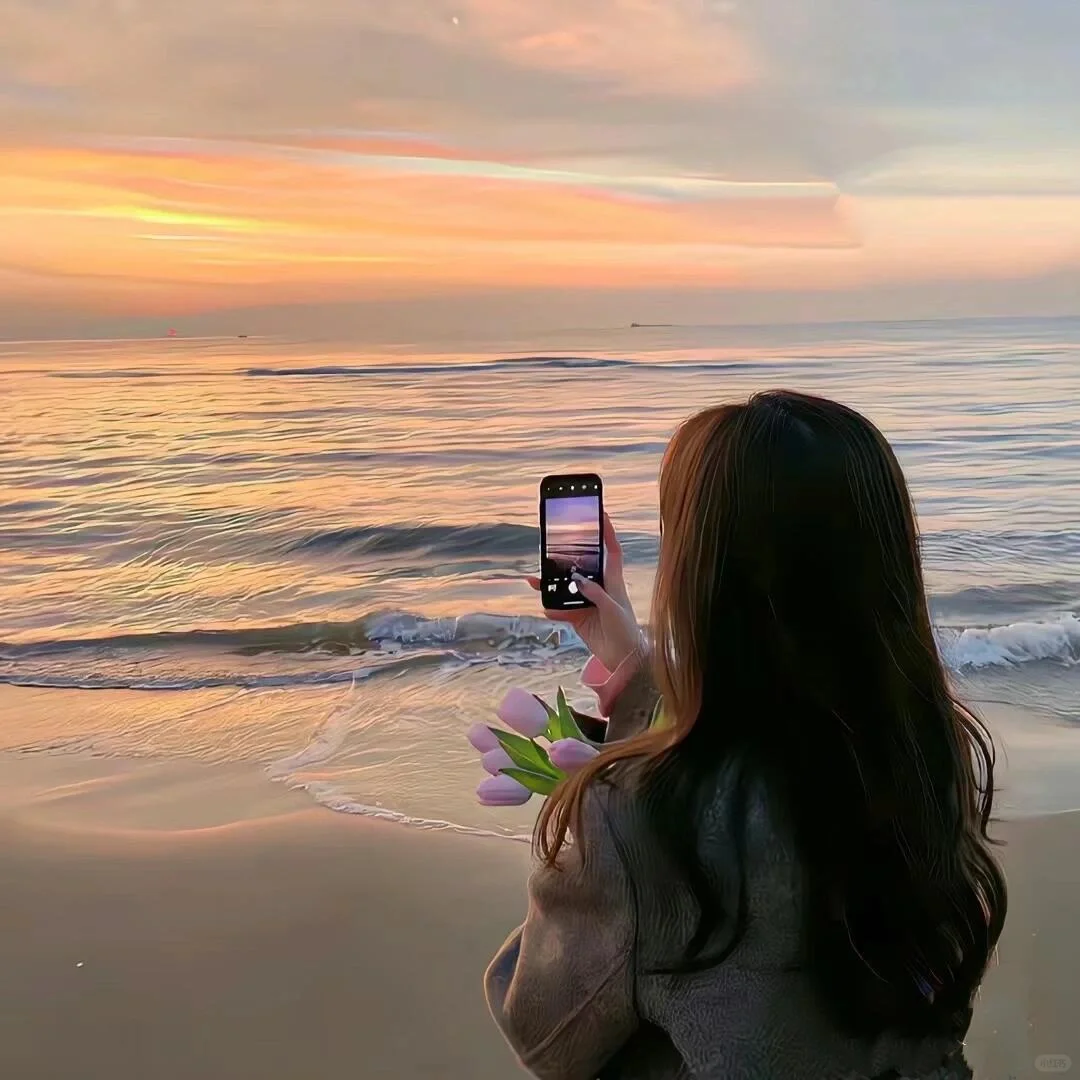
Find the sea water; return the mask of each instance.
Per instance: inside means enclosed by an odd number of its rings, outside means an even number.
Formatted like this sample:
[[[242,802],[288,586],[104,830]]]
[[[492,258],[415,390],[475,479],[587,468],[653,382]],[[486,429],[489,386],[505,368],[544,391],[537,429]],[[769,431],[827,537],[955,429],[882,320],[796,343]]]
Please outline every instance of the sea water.
[[[576,681],[585,656],[575,635],[546,621],[522,579],[537,563],[537,482],[547,472],[594,471],[604,476],[607,505],[625,542],[631,597],[645,619],[657,546],[656,473],[675,424],[697,408],[777,386],[832,396],[867,413],[889,436],[908,475],[919,512],[929,588],[941,649],[961,693],[974,702],[1008,702],[1024,723],[999,735],[1017,763],[1009,805],[1018,813],[1080,806],[1080,320],[985,320],[763,328],[684,327],[567,331],[528,341],[479,344],[441,353],[254,339],[0,344],[0,747],[11,751],[251,762],[329,808],[436,826],[521,835],[536,808],[496,810],[476,806],[472,792],[482,775],[463,733],[516,684],[550,695],[560,683],[583,708],[591,703]]]

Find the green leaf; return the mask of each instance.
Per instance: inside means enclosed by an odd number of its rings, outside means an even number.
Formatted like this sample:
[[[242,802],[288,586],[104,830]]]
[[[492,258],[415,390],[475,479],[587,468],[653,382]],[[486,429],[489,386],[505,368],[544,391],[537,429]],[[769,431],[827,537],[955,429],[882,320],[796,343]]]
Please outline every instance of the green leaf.
[[[669,726],[663,711],[663,704],[662,700],[658,700],[655,706],[650,720],[649,727],[661,730]]]
[[[501,773],[514,779],[531,792],[544,796],[552,794],[563,777],[544,776],[524,769],[501,769]]]
[[[561,739],[572,738],[583,742],[587,741],[567,703],[563,688],[559,687],[557,695],[557,702],[558,708],[556,717],[549,726],[549,736],[553,742]]]
[[[549,742],[554,743],[562,738],[562,727],[560,718],[558,712],[552,711],[549,714],[549,720],[545,735]]]
[[[514,763],[522,769],[543,775],[555,776],[559,775],[558,771],[551,763],[546,751],[531,740],[519,735],[492,727],[491,730]]]

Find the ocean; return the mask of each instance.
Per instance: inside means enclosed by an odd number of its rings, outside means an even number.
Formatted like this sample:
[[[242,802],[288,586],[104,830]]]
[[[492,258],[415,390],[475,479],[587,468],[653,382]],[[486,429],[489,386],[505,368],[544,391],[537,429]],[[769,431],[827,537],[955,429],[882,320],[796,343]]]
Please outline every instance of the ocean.
[[[675,425],[697,407],[780,386],[833,396],[867,413],[889,436],[909,477],[920,515],[929,588],[942,651],[961,694],[1021,718],[997,733],[1009,760],[1005,812],[1020,814],[1080,808],[1080,320],[1000,320],[781,327],[664,327],[579,330],[444,351],[354,347],[257,338],[0,344],[0,748],[8,752],[251,763],[329,809],[389,818],[409,824],[521,837],[537,809],[478,807],[472,793],[482,774],[463,733],[516,684],[550,696],[560,683],[583,708],[591,703],[576,681],[585,657],[573,634],[546,621],[522,577],[537,566],[537,482],[546,472],[598,472],[626,549],[631,595],[645,619],[657,546],[656,473]]]

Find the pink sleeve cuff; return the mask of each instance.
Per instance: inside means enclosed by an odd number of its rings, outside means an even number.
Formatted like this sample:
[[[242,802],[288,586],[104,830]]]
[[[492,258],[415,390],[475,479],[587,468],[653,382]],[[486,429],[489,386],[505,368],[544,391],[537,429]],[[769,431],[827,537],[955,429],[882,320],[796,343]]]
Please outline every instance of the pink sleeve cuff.
[[[640,666],[642,658],[640,653],[635,650],[626,657],[613,672],[609,671],[603,663],[595,656],[590,657],[582,673],[582,684],[596,694],[601,715],[606,718],[611,714],[618,696],[627,686]]]

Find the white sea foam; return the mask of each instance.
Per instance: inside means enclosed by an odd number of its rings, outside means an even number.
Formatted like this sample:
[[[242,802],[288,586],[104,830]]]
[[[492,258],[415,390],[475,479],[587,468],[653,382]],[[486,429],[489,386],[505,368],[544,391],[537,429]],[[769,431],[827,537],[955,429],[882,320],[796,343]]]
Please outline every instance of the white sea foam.
[[[445,820],[432,819],[411,815],[377,805],[370,805],[350,797],[334,787],[331,783],[319,780],[305,781],[292,779],[285,782],[291,789],[305,791],[318,805],[336,812],[392,822],[430,831],[443,831],[522,842],[531,842],[532,834],[515,834],[469,826]]]
[[[1072,613],[1054,620],[1022,622],[984,628],[968,628],[961,631],[941,631],[939,636],[944,660],[954,670],[1016,665],[1037,661],[1051,661],[1069,665],[1080,662],[1080,620]]]
[[[298,770],[327,763],[342,748],[349,734],[354,706],[353,694],[356,688],[355,676],[344,699],[327,717],[307,744],[300,750],[271,764],[265,771],[271,780],[285,780]]]

